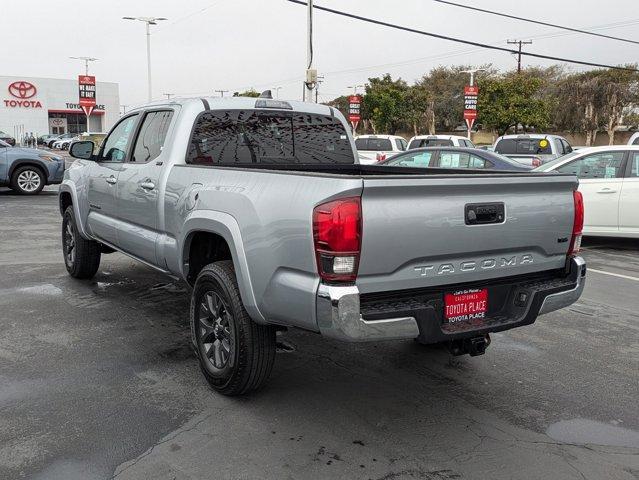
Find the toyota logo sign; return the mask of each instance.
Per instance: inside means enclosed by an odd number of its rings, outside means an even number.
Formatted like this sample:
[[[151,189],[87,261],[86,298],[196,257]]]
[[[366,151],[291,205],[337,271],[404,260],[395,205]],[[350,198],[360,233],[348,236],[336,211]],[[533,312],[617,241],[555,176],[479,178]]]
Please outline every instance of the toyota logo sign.
[[[13,96],[20,99],[28,99],[33,97],[36,95],[37,91],[36,87],[32,84],[28,82],[24,81],[18,81],[10,84],[8,88],[9,93]]]

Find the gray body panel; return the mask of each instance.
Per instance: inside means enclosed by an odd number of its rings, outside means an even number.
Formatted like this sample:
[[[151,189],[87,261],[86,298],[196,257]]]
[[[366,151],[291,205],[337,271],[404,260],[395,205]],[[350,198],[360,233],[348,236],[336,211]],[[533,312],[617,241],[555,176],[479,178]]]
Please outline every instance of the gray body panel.
[[[217,166],[211,167],[186,165],[185,158],[194,121],[205,106],[201,99],[179,100],[167,104],[159,103],[144,108],[170,108],[176,110],[160,158],[143,165],[120,164],[116,166],[78,160],[67,171],[60,193],[70,193],[81,233],[111,246],[162,271],[187,279],[189,243],[196,232],[210,232],[222,236],[229,245],[244,305],[255,322],[297,326],[318,332],[317,309],[319,282],[315,257],[312,227],[312,208],[323,202],[346,196],[362,196],[363,239],[357,286],[362,293],[409,289],[497,278],[559,268],[566,262],[567,243],[557,243],[558,237],[571,235],[573,212],[572,192],[578,186],[575,177],[536,174],[442,175],[365,175],[271,170]],[[464,223],[465,203],[505,202],[507,217],[503,224],[468,227]],[[478,263],[494,257],[498,263],[515,256],[520,260],[493,268],[457,268],[444,274],[422,274],[424,265]],[[253,108],[255,99],[208,99],[212,109]],[[335,115],[350,133],[343,115],[322,105],[291,102],[295,110]],[[154,189],[139,189],[140,181],[152,180]],[[112,174],[118,178],[115,185],[99,183]],[[520,261],[527,255],[533,258],[532,262]],[[354,158],[358,156],[351,138]],[[101,204],[95,209],[96,194]]]

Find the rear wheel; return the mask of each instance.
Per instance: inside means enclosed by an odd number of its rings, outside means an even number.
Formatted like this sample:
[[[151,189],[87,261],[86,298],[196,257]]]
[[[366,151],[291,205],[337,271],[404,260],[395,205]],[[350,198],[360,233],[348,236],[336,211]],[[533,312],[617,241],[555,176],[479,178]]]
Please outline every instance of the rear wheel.
[[[198,276],[192,293],[190,317],[192,337],[202,373],[213,389],[225,395],[241,395],[261,388],[267,381],[273,368],[276,350],[275,331],[273,327],[256,324],[251,320],[242,303],[233,266],[231,261],[220,261],[205,266]]]
[[[42,172],[39,168],[28,165],[16,169],[12,176],[10,186],[16,192],[23,195],[33,195],[39,193],[44,188],[46,180]]]
[[[62,225],[62,243],[65,265],[68,272],[73,278],[84,279],[92,278],[98,270],[101,257],[101,247],[99,243],[94,241],[83,238],[78,231],[72,206],[69,206],[64,213]]]

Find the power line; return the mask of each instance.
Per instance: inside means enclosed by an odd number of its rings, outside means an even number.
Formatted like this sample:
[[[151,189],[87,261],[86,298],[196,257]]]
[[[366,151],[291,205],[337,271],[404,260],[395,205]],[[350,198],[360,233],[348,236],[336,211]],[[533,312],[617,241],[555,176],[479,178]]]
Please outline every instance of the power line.
[[[432,0],[439,3],[440,3],[489,14],[527,22],[546,26],[570,31],[583,34],[601,37],[614,40],[635,44],[639,44],[639,41],[624,38],[601,34],[589,31],[550,23],[526,18],[502,13],[471,6],[457,3],[446,0]]]
[[[519,54],[518,50],[486,44],[424,31],[416,29],[356,15],[325,7],[314,5],[314,8],[320,10],[374,24],[431,37],[498,51],[514,54]],[[639,70],[629,67],[615,66],[565,58],[529,52],[522,52],[522,55],[543,59],[583,65],[588,66],[630,71],[639,72]],[[299,0],[286,0],[292,3],[307,6],[306,2]]]

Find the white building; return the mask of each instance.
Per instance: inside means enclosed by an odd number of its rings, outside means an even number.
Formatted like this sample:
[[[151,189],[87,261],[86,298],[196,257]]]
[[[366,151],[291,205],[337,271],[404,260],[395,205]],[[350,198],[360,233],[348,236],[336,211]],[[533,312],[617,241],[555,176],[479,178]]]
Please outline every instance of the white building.
[[[79,96],[78,79],[57,79],[26,77],[0,76],[0,130],[19,139],[20,136],[31,132],[36,136],[51,133],[81,133],[87,131],[86,117],[79,104]],[[119,87],[117,83],[101,82],[96,83],[96,106],[90,117],[89,132],[107,132],[119,117]]]

